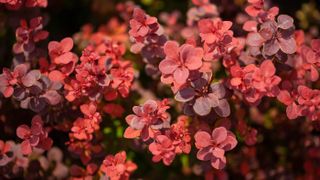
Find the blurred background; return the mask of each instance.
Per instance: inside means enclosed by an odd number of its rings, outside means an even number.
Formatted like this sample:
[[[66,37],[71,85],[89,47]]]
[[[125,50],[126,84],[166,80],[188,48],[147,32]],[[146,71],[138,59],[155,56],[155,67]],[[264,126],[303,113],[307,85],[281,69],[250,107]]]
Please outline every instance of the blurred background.
[[[83,25],[87,23],[90,23],[96,26],[106,23],[110,18],[118,15],[115,8],[118,3],[125,2],[124,0],[48,0],[49,4],[47,8],[40,10],[48,16],[48,25],[44,28],[50,32],[49,40],[57,40],[67,36],[71,36],[80,30]],[[299,27],[307,30],[315,26],[319,26],[320,18],[319,10],[320,8],[320,0],[266,0],[270,4],[279,6],[280,10],[280,13],[288,14],[300,21],[295,24]],[[182,16],[181,21],[185,23],[186,14],[187,10],[192,6],[191,2],[187,0],[134,0],[133,2],[143,8],[149,15],[158,16],[162,12],[171,12],[175,10],[179,10]],[[0,7],[0,67],[6,66],[10,66],[8,59],[12,58],[10,46],[14,43],[14,29],[9,29],[5,25],[13,21],[11,15],[12,12],[8,11],[3,7]],[[238,13],[243,11],[247,0],[211,0],[211,2],[217,5],[223,19],[234,21]],[[11,24],[12,26],[16,26],[16,24]],[[34,12],[30,13],[31,17]],[[16,11],[12,14],[16,15]]]

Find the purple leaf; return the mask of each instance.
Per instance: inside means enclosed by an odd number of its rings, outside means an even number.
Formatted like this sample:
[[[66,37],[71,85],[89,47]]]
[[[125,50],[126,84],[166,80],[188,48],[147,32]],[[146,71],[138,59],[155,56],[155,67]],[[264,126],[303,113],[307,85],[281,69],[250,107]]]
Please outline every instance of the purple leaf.
[[[208,115],[209,114],[211,110],[211,106],[210,99],[207,97],[201,97],[197,98],[193,106],[194,111],[199,115],[202,116]]]
[[[40,79],[41,75],[40,71],[38,70],[34,70],[30,71],[30,72],[25,75],[27,76],[22,77],[21,82],[22,80],[23,85],[27,87],[30,87],[36,83],[36,81]]]
[[[277,30],[277,24],[273,21],[268,21],[264,23],[261,26],[261,31],[260,29],[259,33],[265,40],[269,40],[273,37]]]
[[[280,38],[279,41],[280,48],[284,53],[288,54],[292,54],[296,52],[296,43],[294,38],[292,37],[293,38],[286,39]]]
[[[209,99],[210,97],[210,103],[211,107],[217,107],[219,104],[219,98],[215,95],[217,94],[211,93],[209,94],[208,95]]]
[[[251,46],[258,47],[260,47],[263,43],[265,41],[262,36],[258,33],[254,32],[252,32],[248,34],[247,40],[247,44]]]
[[[61,96],[57,91],[53,90],[49,90],[42,96],[48,100],[50,105],[56,105],[61,102],[62,97]]]
[[[219,106],[215,107],[214,109],[217,114],[222,117],[228,117],[230,114],[231,113],[229,104],[227,100],[225,99],[219,101]]]
[[[29,103],[29,107],[32,111],[37,112],[41,112],[46,106],[47,105],[46,100],[45,98],[31,98]]]
[[[214,94],[219,98],[223,98],[225,96],[226,92],[224,86],[220,83],[214,83],[211,85],[211,89]]]
[[[194,92],[193,88],[188,87],[186,88],[185,88],[177,92],[176,96],[175,94],[175,99],[180,102],[185,102],[189,101],[193,99],[195,95],[195,90]]]
[[[14,91],[13,95],[16,99],[20,101],[26,97],[27,95],[27,94],[24,88],[20,87],[18,87],[14,89]]]
[[[268,41],[267,41],[264,46],[263,49],[264,54],[268,56],[271,56],[277,53],[279,50],[280,49],[279,44],[277,41],[278,40],[273,39]]]
[[[278,27],[282,29],[288,29],[294,26],[293,22],[295,21],[289,16],[287,15],[279,15],[277,19],[278,23]]]

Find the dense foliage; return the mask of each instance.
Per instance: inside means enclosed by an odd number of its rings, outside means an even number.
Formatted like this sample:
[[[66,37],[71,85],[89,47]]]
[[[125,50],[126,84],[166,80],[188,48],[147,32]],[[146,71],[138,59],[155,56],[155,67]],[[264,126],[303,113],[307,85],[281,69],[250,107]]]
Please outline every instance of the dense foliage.
[[[0,136],[0,179],[112,179],[198,179],[320,179],[320,85],[319,81],[320,59],[320,14],[314,1],[303,4],[300,11],[286,9],[270,0],[235,0],[221,1],[199,0],[170,2],[157,0],[144,0],[140,2],[122,1],[79,1],[74,4],[70,1],[38,0],[0,0],[0,60],[3,67],[0,76],[0,123],[2,132]],[[78,28],[78,33],[56,23],[54,8],[80,7],[82,2],[85,8],[89,3],[98,15]],[[68,21],[77,21],[88,10],[72,16]],[[282,8],[291,15],[282,13]],[[101,17],[106,24],[99,23]],[[169,5],[179,5],[174,8]]]

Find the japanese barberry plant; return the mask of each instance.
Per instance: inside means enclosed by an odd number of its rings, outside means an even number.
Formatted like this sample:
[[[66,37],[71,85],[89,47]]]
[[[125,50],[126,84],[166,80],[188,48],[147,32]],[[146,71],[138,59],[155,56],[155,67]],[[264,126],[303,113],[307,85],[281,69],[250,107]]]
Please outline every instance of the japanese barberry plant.
[[[320,179],[320,85],[319,81],[320,59],[320,18],[319,5],[312,1],[304,4],[296,14],[275,0],[200,0],[170,1],[164,0],[132,1],[76,1],[32,0],[0,0],[0,62],[1,66],[0,83],[0,179],[65,179],[80,180],[109,179],[113,180],[144,179]],[[75,21],[81,18],[81,25],[71,32],[63,25],[57,23],[55,10],[66,7],[80,7],[82,3],[88,9],[77,13],[72,18],[59,21]],[[90,12],[87,4],[91,4],[92,18],[84,21],[81,17]]]

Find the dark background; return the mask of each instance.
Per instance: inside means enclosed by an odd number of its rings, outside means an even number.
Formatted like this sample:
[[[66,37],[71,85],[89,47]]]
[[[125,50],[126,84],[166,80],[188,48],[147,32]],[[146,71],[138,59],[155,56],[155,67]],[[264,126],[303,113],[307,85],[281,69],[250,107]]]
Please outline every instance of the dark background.
[[[48,0],[49,4],[48,7],[40,10],[42,14],[46,14],[48,24],[44,28],[50,32],[49,40],[59,40],[65,37],[70,36],[79,31],[82,26],[87,23],[93,24],[96,26],[107,22],[110,17],[117,15],[115,9],[115,5],[120,2],[125,2],[122,0]],[[0,67],[9,67],[12,57],[11,48],[15,40],[14,33],[14,29],[18,22],[14,17],[22,14],[14,11],[9,11],[4,7],[0,5]],[[134,2],[139,5],[151,15],[156,16],[161,12],[171,12],[174,10],[179,10],[184,16],[191,4],[188,0],[135,0]],[[228,20],[232,20],[239,11],[243,11],[245,0],[210,0],[217,5],[221,13],[221,18]],[[269,4],[277,5],[280,9],[280,13],[288,14],[295,17],[298,10],[301,9],[302,4],[309,2],[314,2],[319,10],[320,6],[320,0],[271,0]],[[26,10],[23,15],[24,18],[26,14],[31,17],[36,14],[40,14],[40,12],[29,12]]]
[[[13,58],[11,48],[15,41],[14,31],[19,22],[17,20],[21,15],[27,18],[36,16],[38,14],[44,14],[47,20],[47,24],[44,29],[50,32],[49,39],[43,43],[44,47],[49,40],[59,40],[68,36],[73,36],[85,23],[90,23],[97,27],[101,24],[105,24],[109,18],[118,15],[115,9],[116,4],[124,1],[118,0],[48,0],[49,4],[47,8],[41,9],[37,12],[32,10],[24,10],[21,12],[9,11],[0,5],[0,68],[5,67],[10,67]],[[145,151],[143,152],[137,152],[134,161],[138,164],[139,168],[133,177],[144,177],[147,179],[178,179],[182,177],[181,164],[176,162],[183,161],[183,157],[177,157],[172,166],[167,167],[159,163],[156,164],[151,162],[151,155]],[[135,0],[134,2],[140,6],[151,15],[156,16],[161,12],[171,12],[174,10],[179,10],[184,15],[182,19],[185,20],[185,15],[189,7],[191,7],[191,3],[186,0]],[[222,19],[234,21],[234,19],[239,12],[244,12],[245,0],[210,0],[217,5],[221,13]],[[312,2],[316,4],[316,9],[320,9],[320,0],[272,0],[270,3],[279,7],[281,14],[288,14],[297,20],[297,11],[301,9],[304,3]],[[284,132],[288,126],[291,132],[287,132],[288,135],[295,134],[294,130],[300,125],[295,123],[294,127],[288,123],[271,131],[261,132],[267,137],[273,137],[264,139],[264,144],[280,145],[285,143],[273,136],[274,134]],[[264,156],[266,155],[270,162],[267,161],[263,162],[265,167],[272,167],[274,154],[270,153],[265,154],[265,151],[259,155]],[[60,138],[59,134],[52,134],[51,136],[56,137],[55,144]],[[15,118],[14,110],[10,110],[14,112],[4,114],[11,114],[11,119]],[[20,115],[28,114],[23,110],[19,111]],[[197,177],[187,177],[194,180]],[[229,174],[233,177],[237,177],[237,175]],[[296,22],[298,29],[300,23]],[[308,26],[304,31],[309,31]],[[298,166],[301,167],[302,165],[296,162]],[[284,140],[291,137],[283,137]],[[10,139],[15,137],[4,137]],[[301,171],[302,169],[296,168]]]

